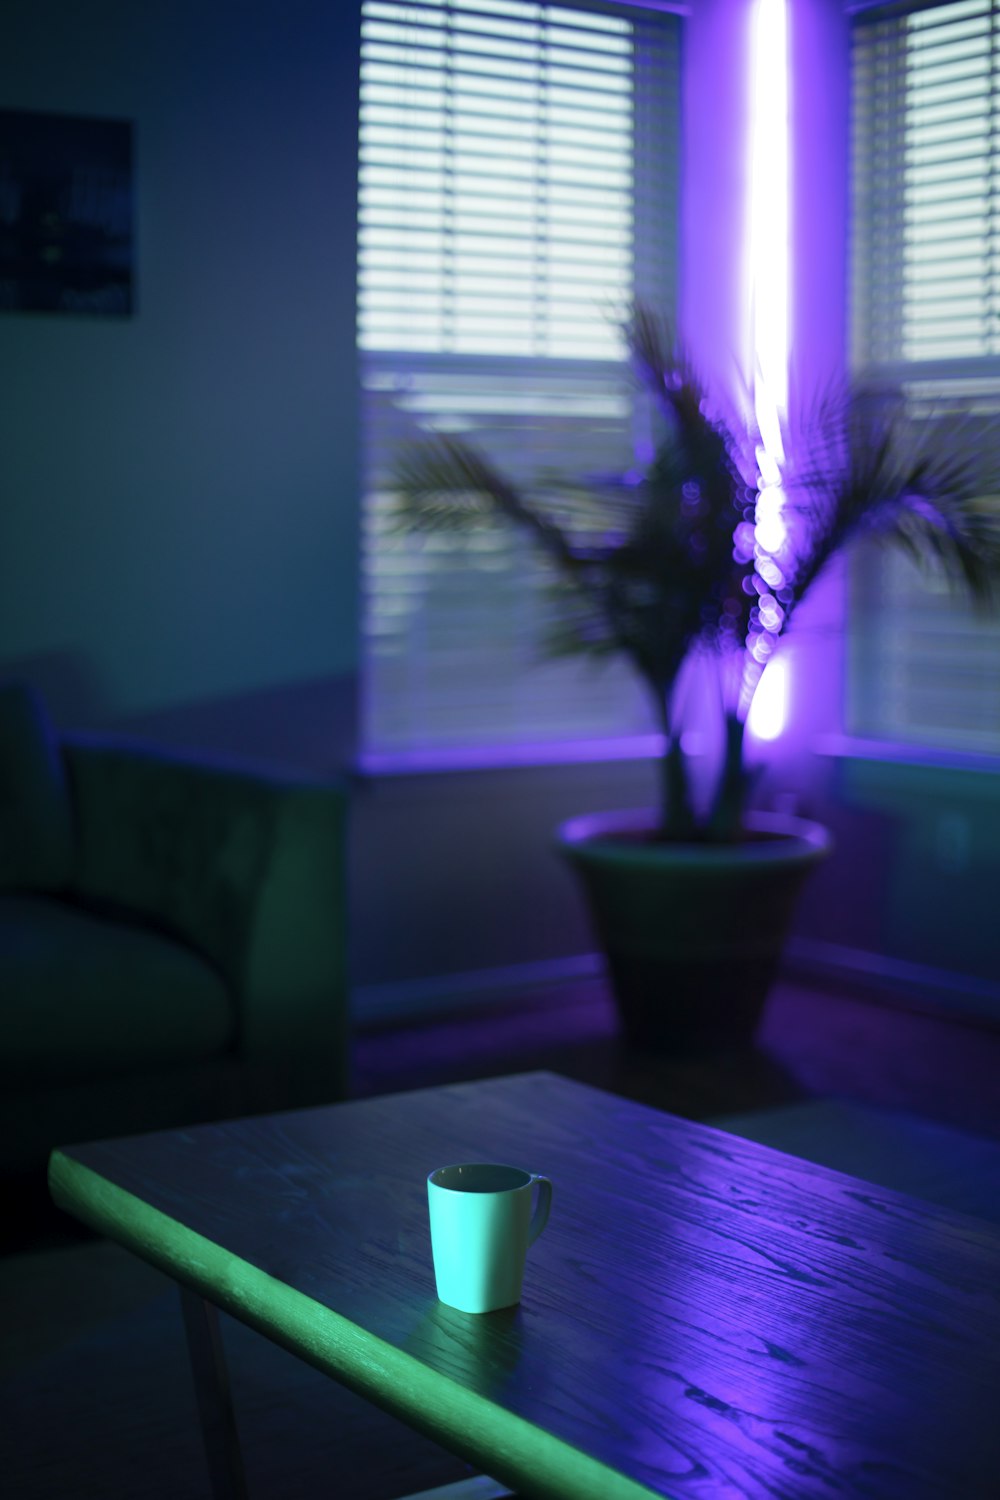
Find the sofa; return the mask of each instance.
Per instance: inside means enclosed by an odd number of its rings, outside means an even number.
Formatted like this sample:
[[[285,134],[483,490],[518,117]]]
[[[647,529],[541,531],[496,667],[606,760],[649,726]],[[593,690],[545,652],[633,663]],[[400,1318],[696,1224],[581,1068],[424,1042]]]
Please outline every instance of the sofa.
[[[348,1087],[345,858],[347,799],[343,783],[313,783],[188,759],[104,737],[56,735],[39,697],[23,682],[0,684],[0,1175],[8,1179],[41,1173],[53,1145],[340,1099]]]

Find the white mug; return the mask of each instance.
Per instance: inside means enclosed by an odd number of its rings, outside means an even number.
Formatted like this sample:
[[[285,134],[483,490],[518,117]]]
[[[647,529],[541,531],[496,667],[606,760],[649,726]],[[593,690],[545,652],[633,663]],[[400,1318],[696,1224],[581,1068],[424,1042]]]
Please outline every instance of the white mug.
[[[546,1226],[551,1205],[552,1185],[547,1177],[505,1165],[486,1163],[468,1163],[437,1168],[427,1178],[433,1260],[439,1300],[461,1311],[478,1314],[511,1306],[520,1301],[526,1251]],[[535,1184],[539,1191],[533,1213],[531,1205]]]

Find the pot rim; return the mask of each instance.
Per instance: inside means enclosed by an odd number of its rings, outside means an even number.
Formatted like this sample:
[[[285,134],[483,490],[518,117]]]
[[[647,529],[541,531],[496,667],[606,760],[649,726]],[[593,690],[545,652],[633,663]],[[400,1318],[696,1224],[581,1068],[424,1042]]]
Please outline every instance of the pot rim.
[[[577,816],[562,823],[557,830],[557,843],[571,857],[594,857],[631,863],[638,861],[694,865],[743,863],[750,864],[818,860],[830,851],[833,841],[829,830],[820,823],[791,814],[753,811],[744,818],[743,825],[749,832],[771,834],[771,838],[740,843],[642,843],[618,841],[616,835],[651,832],[656,826],[656,813],[648,807],[591,813]]]

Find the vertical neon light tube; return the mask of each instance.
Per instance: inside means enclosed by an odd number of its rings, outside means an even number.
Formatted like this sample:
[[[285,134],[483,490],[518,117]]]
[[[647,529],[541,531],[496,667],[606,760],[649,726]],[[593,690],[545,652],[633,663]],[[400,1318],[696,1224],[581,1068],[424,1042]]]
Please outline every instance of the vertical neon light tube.
[[[757,455],[761,478],[755,527],[757,543],[768,552],[779,552],[786,536],[782,516],[781,466],[784,456],[781,427],[788,405],[789,303],[789,106],[787,0],[757,0],[752,48],[749,243],[749,284],[752,358],[751,389],[760,442]],[[773,662],[754,700],[748,727],[760,739],[774,739],[784,727],[786,698],[785,661]]]
[[[750,262],[754,405],[765,454],[774,461],[783,458],[779,420],[787,411],[789,330],[789,204],[788,85],[786,0],[758,0],[753,51],[750,224]],[[765,482],[777,482],[777,478],[765,473]]]

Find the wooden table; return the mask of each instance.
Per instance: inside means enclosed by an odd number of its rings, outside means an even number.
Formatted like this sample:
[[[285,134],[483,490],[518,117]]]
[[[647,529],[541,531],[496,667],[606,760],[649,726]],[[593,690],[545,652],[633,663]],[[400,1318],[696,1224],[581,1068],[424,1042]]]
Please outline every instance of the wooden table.
[[[544,1072],[69,1148],[52,1154],[50,1186],[59,1205],[167,1272],[181,1284],[219,1495],[239,1493],[239,1467],[213,1308],[223,1308],[527,1496],[588,1500],[634,1500],[638,1497],[888,1497],[972,1500],[1000,1495],[1000,1232],[989,1226]],[[551,1221],[529,1256],[521,1307],[476,1318],[454,1312],[435,1300],[424,1180],[430,1168],[462,1159],[496,1159],[547,1173],[555,1183]]]

